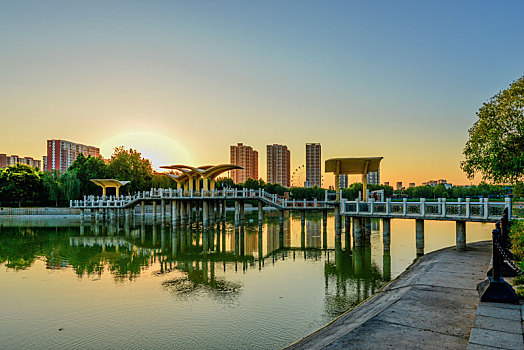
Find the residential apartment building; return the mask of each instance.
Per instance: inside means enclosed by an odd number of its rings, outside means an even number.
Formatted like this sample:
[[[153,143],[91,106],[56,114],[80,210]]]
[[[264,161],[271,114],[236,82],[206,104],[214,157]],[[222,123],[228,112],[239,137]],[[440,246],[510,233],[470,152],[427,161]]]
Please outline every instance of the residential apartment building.
[[[380,183],[380,169],[379,169],[375,172],[369,172],[367,175],[367,182],[368,184],[379,185]]]
[[[274,144],[272,145],[267,145],[267,183],[276,183],[280,184],[285,187],[290,187],[291,176],[290,165],[290,152],[287,147],[288,146],[282,145]]]
[[[235,146],[230,146],[230,164],[237,165],[243,167],[243,169],[233,170],[231,172],[231,177],[235,183],[243,183],[249,178],[257,180],[258,178],[258,152],[251,147],[252,146],[243,145],[243,143],[239,143]]]
[[[316,186],[321,187],[322,185],[321,168],[321,147],[320,143],[306,143],[306,176],[305,187],[312,187]]]
[[[71,165],[81,152],[85,156],[90,155],[96,157],[100,156],[100,152],[99,148],[93,146],[89,146],[68,141],[52,139],[47,141],[47,159],[46,170],[58,170],[61,172],[65,172]]]
[[[16,155],[12,155],[8,156],[5,154],[0,154],[0,168],[4,168],[17,164],[25,164],[30,166],[39,170],[42,170],[41,164],[41,160],[36,160],[31,157],[20,157]]]
[[[400,181],[396,183],[396,189],[398,190],[402,190],[403,188],[403,183]]]
[[[340,174],[339,177],[339,187],[340,189],[344,189],[348,188],[348,174]]]

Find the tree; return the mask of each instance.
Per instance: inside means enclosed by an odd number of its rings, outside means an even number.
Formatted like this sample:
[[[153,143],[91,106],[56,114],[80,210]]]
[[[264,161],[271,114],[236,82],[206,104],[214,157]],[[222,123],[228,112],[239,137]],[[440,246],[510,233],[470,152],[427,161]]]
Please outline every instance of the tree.
[[[91,182],[91,179],[107,178],[109,175],[108,167],[101,157],[95,157],[88,155],[86,158],[81,152],[66,172],[70,173],[75,172],[80,186],[79,191],[81,195],[91,195],[100,194],[100,190],[98,186]],[[71,200],[75,198],[67,198]]]
[[[41,199],[42,189],[42,181],[36,170],[28,165],[22,164],[18,164],[5,168],[0,174],[0,200],[15,203],[20,207],[22,202],[31,201],[37,201]]]
[[[60,173],[57,169],[52,171],[48,171],[44,172],[41,176],[43,184],[44,189],[48,200],[55,202],[55,206],[58,206],[58,202],[63,198],[63,196],[60,179],[61,178]]]
[[[511,84],[509,88],[500,92],[484,103],[477,113],[478,119],[469,131],[469,137],[464,150],[465,160],[461,162],[461,167],[470,179],[478,172],[485,181],[502,182],[513,182],[521,178],[524,174],[524,76]]]
[[[142,158],[141,153],[133,149],[126,150],[123,146],[115,148],[108,167],[110,175],[117,180],[130,181],[130,183],[122,188],[129,193],[142,190],[146,190],[150,188],[153,174],[151,162],[148,159]]]

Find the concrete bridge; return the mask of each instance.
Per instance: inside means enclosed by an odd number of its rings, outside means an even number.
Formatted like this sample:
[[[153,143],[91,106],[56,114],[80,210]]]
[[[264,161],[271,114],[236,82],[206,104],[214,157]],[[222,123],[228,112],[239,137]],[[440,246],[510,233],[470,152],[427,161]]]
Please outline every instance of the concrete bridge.
[[[128,218],[133,214],[146,218],[146,204],[153,204],[153,218],[160,218],[164,224],[169,217],[173,225],[183,224],[201,220],[205,228],[212,223],[225,220],[226,216],[227,201],[234,201],[234,218],[236,226],[244,224],[244,203],[249,200],[258,202],[258,222],[262,223],[264,216],[264,207],[269,206],[280,211],[280,224],[283,225],[285,211],[301,211],[301,221],[304,226],[306,211],[323,211],[324,227],[327,221],[327,212],[333,210],[335,215],[335,230],[338,235],[342,233],[342,218],[344,218],[344,227],[347,242],[353,237],[354,246],[359,247],[369,237],[371,230],[371,219],[382,219],[383,229],[383,241],[385,249],[389,251],[390,241],[390,219],[411,219],[416,221],[416,240],[417,254],[422,255],[424,251],[424,220],[456,221],[456,242],[458,250],[466,250],[466,222],[481,222],[488,223],[500,221],[506,208],[511,218],[511,200],[507,197],[504,202],[494,202],[486,198],[475,201],[468,198],[453,202],[442,198],[431,201],[423,199],[416,201],[403,200],[399,202],[388,199],[379,202],[372,199],[368,201],[350,201],[342,198],[342,193],[330,193],[326,190],[324,200],[290,200],[267,192],[261,189],[187,190],[181,189],[153,189],[149,191],[139,192],[132,196],[108,197],[85,196],[83,200],[71,201],[70,206],[81,210],[83,220],[85,211],[89,210],[92,218],[97,221],[108,217],[112,219],[123,214]]]

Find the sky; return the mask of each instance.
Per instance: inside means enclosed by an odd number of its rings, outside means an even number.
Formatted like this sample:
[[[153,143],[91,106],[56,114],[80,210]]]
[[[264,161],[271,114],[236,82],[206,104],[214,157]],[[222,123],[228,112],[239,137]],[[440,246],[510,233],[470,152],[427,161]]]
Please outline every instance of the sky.
[[[431,179],[445,179],[455,184],[471,184],[459,167],[464,146],[480,105],[524,74],[524,1],[198,1],[0,1],[0,153],[41,158],[46,152],[46,139],[62,139],[100,147],[104,157],[109,158],[114,147],[121,145],[138,149],[156,166],[179,163],[196,165],[229,163],[229,146],[241,142],[259,151],[259,176],[266,179],[266,144],[286,144],[291,152],[292,170],[305,163],[305,142],[321,142],[323,160],[334,157],[382,156],[381,181],[421,183]],[[325,185],[332,185],[332,176],[327,175]]]

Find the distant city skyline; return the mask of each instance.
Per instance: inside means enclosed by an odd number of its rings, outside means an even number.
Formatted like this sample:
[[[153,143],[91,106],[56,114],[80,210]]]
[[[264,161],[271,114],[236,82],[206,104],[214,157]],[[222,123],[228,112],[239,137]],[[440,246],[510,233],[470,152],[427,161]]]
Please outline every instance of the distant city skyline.
[[[4,2],[0,14],[1,65],[0,72],[0,113],[4,132],[0,141],[0,152],[41,159],[45,154],[42,144],[48,139],[64,139],[99,147],[104,157],[108,159],[114,147],[135,148],[152,161],[155,168],[168,164],[216,164],[228,162],[227,146],[240,140],[261,151],[268,144],[285,144],[293,154],[290,166],[294,169],[306,163],[303,144],[312,140],[322,143],[322,158],[382,156],[381,180],[394,184],[400,180],[419,183],[444,177],[452,184],[470,184],[459,166],[469,129],[477,119],[475,114],[485,101],[523,74],[524,50],[521,17],[524,7],[521,1],[429,2],[294,2],[213,2],[196,6],[191,2],[134,2],[116,0],[102,5],[96,2],[46,2],[44,1]],[[324,187],[334,185],[333,176],[325,176]],[[266,174],[266,162],[260,162],[259,176]],[[361,180],[350,175],[349,183]]]

